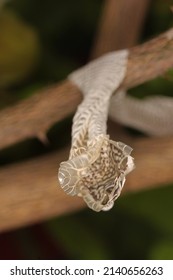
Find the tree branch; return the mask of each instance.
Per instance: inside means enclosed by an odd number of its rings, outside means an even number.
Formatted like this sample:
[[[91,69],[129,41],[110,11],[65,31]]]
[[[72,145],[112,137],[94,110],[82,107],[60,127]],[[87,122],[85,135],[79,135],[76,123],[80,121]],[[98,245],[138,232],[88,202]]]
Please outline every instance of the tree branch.
[[[167,70],[173,67],[173,53],[172,55],[173,48],[173,27],[171,29],[152,40],[131,49],[129,58],[128,63],[127,73],[125,78],[121,86],[123,88],[128,89],[141,84],[145,82],[153,79],[164,74]]]
[[[31,224],[59,215],[76,210],[85,206],[81,198],[67,196],[57,183],[57,169],[60,162],[68,157],[69,147],[61,151],[28,161],[24,164],[20,163],[1,168],[0,177],[1,186],[0,189],[1,207],[0,216],[0,232],[22,226]],[[173,138],[167,138],[159,139],[151,138],[153,139],[138,140],[133,142],[134,151],[133,155],[135,158],[136,167],[135,171],[129,174],[124,189],[124,193],[135,191],[135,192],[143,189],[156,187],[160,184],[165,184],[173,181],[173,174],[172,170],[173,162]],[[160,153],[157,151],[164,151],[164,155],[161,163],[160,159]]]
[[[118,1],[110,0],[106,0],[104,6],[103,12],[100,21],[98,29],[98,33],[95,38],[94,45],[92,51],[91,58],[95,58],[100,56],[107,52],[125,48],[129,48],[134,46],[136,44],[142,29],[145,17],[150,1],[151,0],[140,0],[142,1],[134,0],[130,0],[128,1],[124,0]]]
[[[81,101],[82,97],[78,88],[69,81],[65,81],[46,89],[42,90],[36,94],[25,100],[21,101],[17,104],[11,107],[6,108],[0,111],[0,149],[4,148],[8,146],[28,138],[34,137],[38,137],[41,141],[49,128],[55,123],[63,119],[74,112],[77,106]]]
[[[79,89],[69,81],[65,81],[48,89],[43,90],[38,93],[14,106],[5,109],[0,112],[0,149],[4,148],[10,145],[29,137],[37,137],[42,138],[48,129],[56,122],[61,120],[74,112],[77,106],[80,102],[82,98]],[[122,83],[121,88],[127,89],[138,85],[161,75],[173,66],[173,28],[158,37],[142,45],[132,48],[130,52],[126,77]]]

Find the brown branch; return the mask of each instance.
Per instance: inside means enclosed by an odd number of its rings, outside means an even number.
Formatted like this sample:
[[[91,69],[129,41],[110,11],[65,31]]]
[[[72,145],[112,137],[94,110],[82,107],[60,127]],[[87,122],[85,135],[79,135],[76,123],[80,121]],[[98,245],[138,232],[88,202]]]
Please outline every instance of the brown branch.
[[[162,75],[169,69],[173,67],[173,28],[162,34],[158,37],[146,43],[131,49],[128,64],[127,73],[125,78],[121,86],[128,89],[141,84],[152,79]]]
[[[61,151],[28,161],[24,164],[20,163],[1,168],[0,177],[1,186],[0,189],[1,207],[0,216],[0,231],[7,230],[30,224],[44,220],[54,216],[61,215],[68,212],[72,212],[84,206],[83,199],[76,197],[71,197],[64,193],[58,185],[57,180],[57,170],[60,162],[68,157],[69,147]],[[169,138],[157,139],[153,138],[151,139],[139,140],[133,142],[134,151],[133,155],[135,158],[136,167],[135,171],[128,175],[126,185],[125,183],[124,192],[137,191],[151,187],[155,187],[159,184],[165,184],[173,181],[173,174],[172,170],[173,162],[173,138]],[[162,164],[160,164],[160,152],[157,151],[164,151],[164,155],[162,157]]]
[[[46,89],[10,108],[5,109],[0,112],[0,149],[29,137],[42,136],[45,134],[49,127],[53,125],[56,122],[61,120],[73,112],[74,112],[81,99],[81,95],[79,89],[74,85],[68,81],[65,81],[60,84],[54,86],[50,89]],[[126,76],[121,86],[123,88],[127,89],[138,85],[144,82],[152,79],[162,74],[170,68],[173,67],[173,29],[170,30],[161,35],[157,38],[150,41],[142,45],[135,47],[130,50],[127,72]]]
[[[37,137],[42,141],[48,129],[55,123],[63,119],[74,112],[77,106],[81,101],[82,97],[78,88],[68,81],[65,81],[61,83],[45,89],[41,91],[27,99],[13,106],[0,111],[0,149],[4,148],[17,142],[26,139],[26,138]]]
[[[110,51],[112,51],[125,48],[129,48],[133,46],[137,41],[141,32],[146,13],[150,2],[150,0],[123,0],[119,1],[111,0],[106,0],[101,18],[99,24],[98,31],[95,40],[94,45],[91,56],[93,58],[98,57]]]

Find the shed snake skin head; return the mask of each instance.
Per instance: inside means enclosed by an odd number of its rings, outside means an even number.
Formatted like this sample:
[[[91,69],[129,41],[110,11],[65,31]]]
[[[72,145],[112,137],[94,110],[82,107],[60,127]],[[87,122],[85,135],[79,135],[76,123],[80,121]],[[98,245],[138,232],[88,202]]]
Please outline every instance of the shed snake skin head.
[[[130,156],[132,149],[128,146],[120,142],[117,142],[110,140],[108,135],[99,135],[88,142],[87,148],[83,148],[76,151],[75,156],[67,161],[60,164],[58,176],[61,186],[67,194],[82,196],[88,207],[98,212],[102,210],[106,211],[112,208],[116,199],[118,198],[125,182],[125,177],[134,167],[133,158]]]

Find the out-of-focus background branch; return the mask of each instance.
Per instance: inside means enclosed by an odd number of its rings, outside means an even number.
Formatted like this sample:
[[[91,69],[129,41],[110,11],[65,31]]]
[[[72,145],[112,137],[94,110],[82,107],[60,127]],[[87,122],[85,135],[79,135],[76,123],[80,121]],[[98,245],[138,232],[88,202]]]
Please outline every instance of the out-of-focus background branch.
[[[140,34],[142,30],[147,11],[149,7],[150,0],[142,1],[138,4],[136,0],[128,1],[121,1],[117,2],[113,0],[105,1],[104,6],[103,12],[99,22],[97,34],[96,34],[91,53],[91,57],[95,58],[100,56],[107,52],[126,48],[130,48],[137,44]],[[131,27],[131,32],[127,32],[129,23],[130,21]],[[136,8],[138,12],[135,13]]]
[[[0,157],[3,166],[0,171],[0,195],[1,199],[0,226],[1,231],[32,224],[62,214],[75,211],[84,207],[82,199],[67,197],[60,188],[56,188],[57,182],[57,169],[60,162],[68,157],[69,147],[63,148],[58,147],[57,151],[51,150],[55,140],[62,143],[60,139],[66,137],[64,143],[68,142],[70,131],[70,126],[68,120],[61,124],[62,128],[58,128],[58,134],[54,134],[54,141],[50,129],[52,125],[73,113],[81,100],[81,95],[78,89],[69,82],[65,81],[60,84],[42,90],[37,94],[11,107],[3,109],[0,114],[0,126],[1,130],[0,139],[0,146],[2,150]],[[172,146],[173,138],[142,138],[115,123],[109,122],[109,132],[112,138],[127,142],[134,148],[134,155],[136,163],[136,170],[128,176],[124,193],[150,188],[157,187],[158,191],[150,192],[150,199],[154,199],[153,203],[157,203],[155,196],[159,197],[159,185],[171,183],[173,179],[171,170],[173,161]],[[150,1],[139,1],[135,0],[127,1],[114,1],[110,0],[105,2],[94,45],[90,56],[93,58],[111,50],[133,46],[141,34],[146,12],[151,8]],[[148,43],[131,49],[127,75],[121,87],[130,88],[161,75],[172,66],[173,60],[171,55],[172,49],[172,30]],[[22,143],[12,147],[7,147],[23,139],[36,137],[46,144],[49,154],[9,165],[14,161],[10,155],[19,150]],[[81,230],[85,226],[71,216],[62,218],[57,229],[54,222],[49,222],[46,228],[51,236],[57,235],[67,252],[74,257],[76,250],[75,245],[77,241],[74,235],[72,244],[67,235],[68,229],[65,224],[71,225],[72,230],[77,226],[86,238],[85,233]],[[94,249],[89,248],[88,254],[89,258],[98,254],[98,258],[110,258],[110,254],[107,250],[109,246],[107,238],[102,237],[102,241],[98,241],[90,231],[90,222],[85,230],[90,239],[85,244],[90,244]],[[115,210],[106,214],[105,218],[109,220],[111,215],[125,209],[133,213],[133,208],[126,195],[117,205]],[[100,217],[89,214],[89,219],[99,226]],[[142,192],[142,201],[149,203],[148,198]],[[124,252],[117,257],[128,258],[128,252]],[[141,257],[137,248],[131,255]],[[135,205],[141,199],[139,194],[137,199],[131,201]],[[107,223],[103,215],[99,213],[103,223]],[[77,257],[82,258],[82,253],[77,250]],[[49,144],[48,145],[45,133],[48,131]],[[39,234],[44,235],[45,231],[39,229]],[[83,214],[81,218],[87,220],[87,215]],[[142,213],[142,208],[137,205],[138,211]],[[133,94],[140,96],[140,90]],[[30,144],[25,143],[24,150]],[[124,215],[123,225],[127,221]],[[119,224],[121,232],[122,224],[116,220]],[[136,10],[140,11],[136,18]],[[9,95],[8,91],[4,88],[7,96]],[[25,230],[21,234],[26,237]],[[153,238],[150,230],[150,240]],[[123,36],[124,32],[130,36]],[[130,246],[135,247],[132,241]],[[20,156],[15,159],[20,161]],[[122,212],[118,217],[123,217]],[[161,196],[164,197],[163,190]],[[153,219],[151,214],[149,219]],[[169,216],[166,211],[168,220]],[[102,248],[99,252],[98,248]]]
[[[75,211],[86,206],[80,198],[67,196],[57,184],[57,168],[61,162],[68,157],[69,147],[60,151],[22,163],[15,164],[1,168],[0,177],[1,187],[0,191],[1,199],[0,226],[1,230],[6,230],[30,224],[62,214]],[[133,146],[134,150],[133,154],[135,158],[136,170],[128,176],[124,192],[138,191],[152,187],[156,188],[158,185],[171,183],[173,180],[173,174],[172,170],[173,162],[172,138],[163,138],[162,140],[153,138],[154,139],[147,139],[133,140]],[[164,150],[164,157],[160,161],[160,150]]]

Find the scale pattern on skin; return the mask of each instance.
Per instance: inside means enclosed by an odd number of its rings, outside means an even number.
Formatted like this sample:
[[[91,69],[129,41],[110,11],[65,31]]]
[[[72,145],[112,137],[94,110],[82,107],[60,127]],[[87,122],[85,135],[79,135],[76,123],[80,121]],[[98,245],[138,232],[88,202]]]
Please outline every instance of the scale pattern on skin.
[[[134,168],[133,158],[130,156],[132,148],[120,142],[112,141],[106,133],[108,112],[110,103],[110,99],[112,95],[117,89],[125,76],[128,57],[128,50],[109,53],[74,72],[68,78],[79,87],[83,93],[84,97],[83,101],[79,106],[73,120],[72,135],[72,143],[69,157],[69,161],[61,162],[58,175],[59,181],[61,186],[67,194],[81,196],[90,208],[96,211],[107,210],[111,209],[115,201],[120,194],[124,184],[126,175]]]

